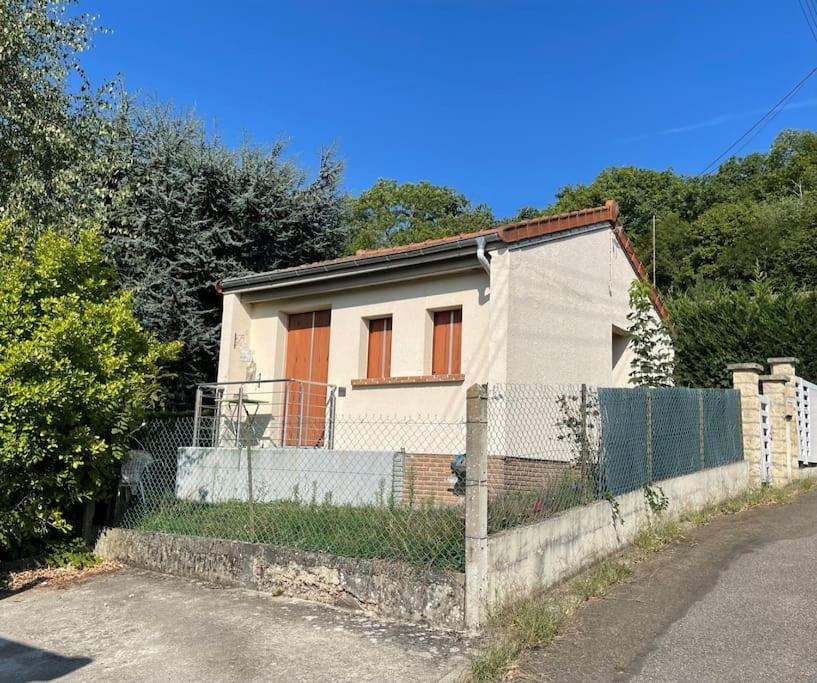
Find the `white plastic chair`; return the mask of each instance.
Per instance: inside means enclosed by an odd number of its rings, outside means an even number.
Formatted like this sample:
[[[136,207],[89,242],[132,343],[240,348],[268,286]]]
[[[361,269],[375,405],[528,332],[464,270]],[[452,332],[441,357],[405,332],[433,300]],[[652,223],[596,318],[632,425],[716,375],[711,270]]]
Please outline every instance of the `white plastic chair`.
[[[121,475],[121,486],[125,486],[131,489],[131,492],[138,491],[141,501],[144,502],[145,498],[144,478],[145,472],[150,465],[154,462],[154,458],[149,452],[142,450],[131,450],[127,460],[122,464]]]

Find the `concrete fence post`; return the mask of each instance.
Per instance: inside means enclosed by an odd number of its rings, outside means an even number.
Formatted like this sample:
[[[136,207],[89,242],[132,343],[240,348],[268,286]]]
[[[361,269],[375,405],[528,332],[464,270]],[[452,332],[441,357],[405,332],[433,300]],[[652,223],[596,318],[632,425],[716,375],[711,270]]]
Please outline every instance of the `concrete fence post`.
[[[487,542],[488,528],[487,445],[487,386],[474,384],[466,392],[466,438],[465,527],[465,614],[466,628],[476,632],[484,622],[487,598],[488,546]]]
[[[732,373],[733,387],[739,392],[741,407],[741,420],[744,458],[749,464],[749,482],[751,486],[759,486],[762,480],[761,445],[761,415],[759,393],[759,378],[763,368],[760,364],[753,363],[738,363],[727,365],[727,369]]]
[[[785,408],[784,419],[787,426],[786,436],[788,437],[788,458],[793,474],[793,478],[797,478],[799,474],[799,465],[800,455],[799,450],[800,444],[798,435],[799,429],[797,409],[796,367],[800,360],[794,357],[775,357],[767,359],[771,376],[776,377],[786,377],[783,394]]]

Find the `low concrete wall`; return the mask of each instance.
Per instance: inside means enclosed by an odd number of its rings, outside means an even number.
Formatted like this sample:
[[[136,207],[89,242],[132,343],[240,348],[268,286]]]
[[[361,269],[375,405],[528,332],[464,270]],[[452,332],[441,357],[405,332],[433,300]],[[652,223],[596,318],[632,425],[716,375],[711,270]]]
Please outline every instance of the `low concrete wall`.
[[[350,451],[298,448],[253,448],[251,454],[253,496],[255,501],[300,500],[354,505],[383,504],[393,498],[401,500],[403,481],[403,454],[394,452]],[[247,450],[236,448],[187,448],[178,448],[176,483],[176,496],[181,499],[204,502],[247,501],[250,478],[247,463]]]
[[[242,587],[364,610],[371,613],[404,621],[425,623],[443,628],[462,629],[464,622],[464,574],[419,568],[395,561],[355,559],[260,544],[114,528],[106,530],[97,542],[96,551],[101,557],[130,565],[228,586]]]
[[[602,501],[569,510],[540,523],[512,529],[488,537],[488,563],[486,600],[488,607],[494,605],[510,593],[551,586],[572,575],[588,565],[613,553],[629,543],[643,527],[655,518],[646,501],[643,491],[639,490],[616,497],[623,522],[614,521],[610,502]],[[677,517],[684,512],[701,508],[740,494],[748,488],[748,469],[746,461],[657,482],[669,500],[669,507],[662,515],[662,519]]]

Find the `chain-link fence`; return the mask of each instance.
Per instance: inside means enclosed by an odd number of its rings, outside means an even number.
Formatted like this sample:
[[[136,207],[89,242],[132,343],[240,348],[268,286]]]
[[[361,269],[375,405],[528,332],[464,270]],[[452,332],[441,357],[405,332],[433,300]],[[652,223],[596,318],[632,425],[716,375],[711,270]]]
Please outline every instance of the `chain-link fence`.
[[[255,425],[255,414],[243,411],[240,432],[245,438],[221,439],[222,427],[200,416],[152,420],[135,435],[131,458],[123,465],[124,525],[154,531],[257,542],[353,557],[400,559],[417,565],[459,570],[464,569],[465,420],[372,416],[333,416],[332,437],[308,447],[269,442],[267,421]],[[739,398],[736,391],[715,389],[599,389],[587,386],[491,385],[487,388],[488,516],[489,533],[542,520],[565,509],[633,491],[675,477],[742,459]]]
[[[459,570],[464,569],[464,483],[452,467],[464,449],[465,422],[432,418],[410,419],[367,416],[334,419],[334,443],[342,448],[259,445],[255,438],[246,438],[240,446],[194,445],[194,418],[169,418],[151,421],[134,436],[135,449],[123,467],[124,491],[128,499],[122,525],[147,530],[272,544],[351,557],[400,559],[417,565]],[[244,434],[255,434],[251,418],[243,421]],[[198,422],[200,445],[203,422]]]
[[[739,395],[734,390],[671,388],[596,388],[585,386],[491,385],[488,390],[488,439],[489,533],[537,521],[566,509],[622,494],[674,477],[742,460]]]

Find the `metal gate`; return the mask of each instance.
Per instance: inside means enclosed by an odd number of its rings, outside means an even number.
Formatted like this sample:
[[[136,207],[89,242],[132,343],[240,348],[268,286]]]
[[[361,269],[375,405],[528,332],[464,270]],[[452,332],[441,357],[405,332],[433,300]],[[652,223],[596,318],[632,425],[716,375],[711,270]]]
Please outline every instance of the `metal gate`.
[[[795,377],[799,446],[799,461],[807,465],[817,464],[817,440],[814,436],[812,426],[817,418],[814,414],[817,410],[817,386],[799,377]]]
[[[770,400],[764,395],[759,395],[760,407],[760,460],[760,473],[762,482],[767,483],[771,481],[771,448],[772,432],[770,418]]]

